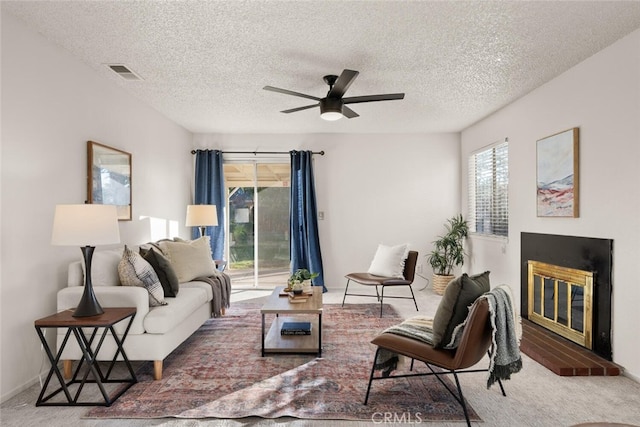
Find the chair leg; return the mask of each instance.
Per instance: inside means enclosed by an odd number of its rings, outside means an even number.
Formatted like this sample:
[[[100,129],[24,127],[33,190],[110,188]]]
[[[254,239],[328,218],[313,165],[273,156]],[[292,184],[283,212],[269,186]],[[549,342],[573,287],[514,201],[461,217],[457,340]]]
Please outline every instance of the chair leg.
[[[375,367],[376,361],[378,358],[378,354],[380,350],[379,346],[375,354],[370,374],[370,376],[366,393],[364,403],[364,405],[367,405],[368,400],[373,379],[375,371]]]
[[[350,280],[349,278],[347,281],[347,283],[345,288],[345,292],[343,297],[342,306],[343,308],[347,294],[348,287]]]
[[[382,318],[383,311],[383,307],[384,291],[384,284],[382,287],[382,292],[380,300],[380,318]],[[376,289],[377,291],[377,286]]]
[[[457,373],[454,371],[452,371],[458,391],[459,397],[459,402],[462,406],[467,425],[469,427],[471,427],[471,425],[467,409],[462,391],[458,377]]]
[[[415,307],[416,307],[416,311],[419,311],[415,297],[415,295],[412,289],[412,287],[413,286],[409,285],[408,286],[411,292]]]
[[[501,379],[497,379],[498,382],[501,390],[502,395],[506,397],[506,393],[502,382]],[[491,360],[493,348],[491,346],[491,348],[487,350],[487,355],[488,355],[490,360]]]
[[[501,391],[502,394],[505,398],[506,396],[506,392],[505,392],[503,384],[501,380],[500,379],[496,380],[498,381]]]

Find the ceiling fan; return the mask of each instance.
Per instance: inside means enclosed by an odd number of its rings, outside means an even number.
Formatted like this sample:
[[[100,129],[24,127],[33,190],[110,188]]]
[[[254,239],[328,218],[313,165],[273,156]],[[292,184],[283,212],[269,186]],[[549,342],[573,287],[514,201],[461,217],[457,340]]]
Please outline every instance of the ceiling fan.
[[[326,75],[323,79],[329,86],[329,90],[325,98],[321,98],[297,92],[270,86],[266,86],[262,89],[271,91],[300,97],[314,100],[319,102],[314,104],[281,111],[283,113],[291,113],[319,106],[321,113],[321,117],[326,120],[337,120],[343,117],[351,118],[360,117],[357,113],[345,105],[366,102],[397,100],[404,99],[404,93],[385,94],[361,96],[349,97],[343,97],[345,93],[358,75],[358,71],[344,69],[340,76],[334,75]]]

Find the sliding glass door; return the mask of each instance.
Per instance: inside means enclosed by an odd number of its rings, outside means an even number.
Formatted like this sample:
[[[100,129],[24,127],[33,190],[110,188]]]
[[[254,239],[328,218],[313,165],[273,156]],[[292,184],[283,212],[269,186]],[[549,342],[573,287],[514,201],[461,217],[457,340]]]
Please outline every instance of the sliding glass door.
[[[233,278],[232,282],[234,287],[269,288],[279,285],[285,285],[289,270],[289,228],[290,164],[279,162],[257,161],[225,160],[224,169],[228,200],[227,236],[228,272]]]

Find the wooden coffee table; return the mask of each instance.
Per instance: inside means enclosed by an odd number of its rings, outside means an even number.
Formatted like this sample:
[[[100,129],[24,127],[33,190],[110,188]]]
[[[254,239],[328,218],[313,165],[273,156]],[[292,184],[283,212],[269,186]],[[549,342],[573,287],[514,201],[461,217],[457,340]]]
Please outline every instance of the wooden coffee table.
[[[280,296],[285,287],[281,286],[276,288],[261,309],[262,323],[262,357],[267,353],[316,353],[321,357],[322,349],[322,286],[312,286],[312,294],[304,303],[290,303],[288,296]],[[307,321],[312,324],[311,335],[281,335],[281,328],[283,323],[293,321]],[[276,314],[268,332],[266,332],[266,314]]]

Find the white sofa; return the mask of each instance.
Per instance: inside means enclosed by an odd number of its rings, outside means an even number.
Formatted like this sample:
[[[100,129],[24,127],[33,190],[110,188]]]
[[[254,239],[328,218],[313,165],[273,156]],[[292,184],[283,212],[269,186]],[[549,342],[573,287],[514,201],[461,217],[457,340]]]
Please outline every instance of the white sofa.
[[[176,297],[165,297],[166,305],[150,307],[148,290],[143,287],[120,285],[118,265],[122,256],[122,249],[117,250],[97,251],[93,255],[92,270],[92,282],[97,299],[103,307],[135,307],[137,311],[123,346],[127,356],[132,361],[154,361],[154,379],[162,378],[163,359],[203,324],[212,314],[212,301],[214,295],[210,284],[200,281],[191,281],[179,284],[179,291]],[[79,261],[70,263],[68,270],[68,286],[57,293],[57,305],[58,311],[74,308],[82,296],[84,280],[83,263]],[[76,342],[69,340],[62,354],[65,377],[71,377],[73,360],[80,360],[81,352]],[[111,360],[117,349],[113,339],[107,338],[98,356],[98,360]],[[59,328],[57,339],[59,349],[66,332],[65,328]],[[127,321],[116,324],[115,330],[119,334],[123,334]]]

